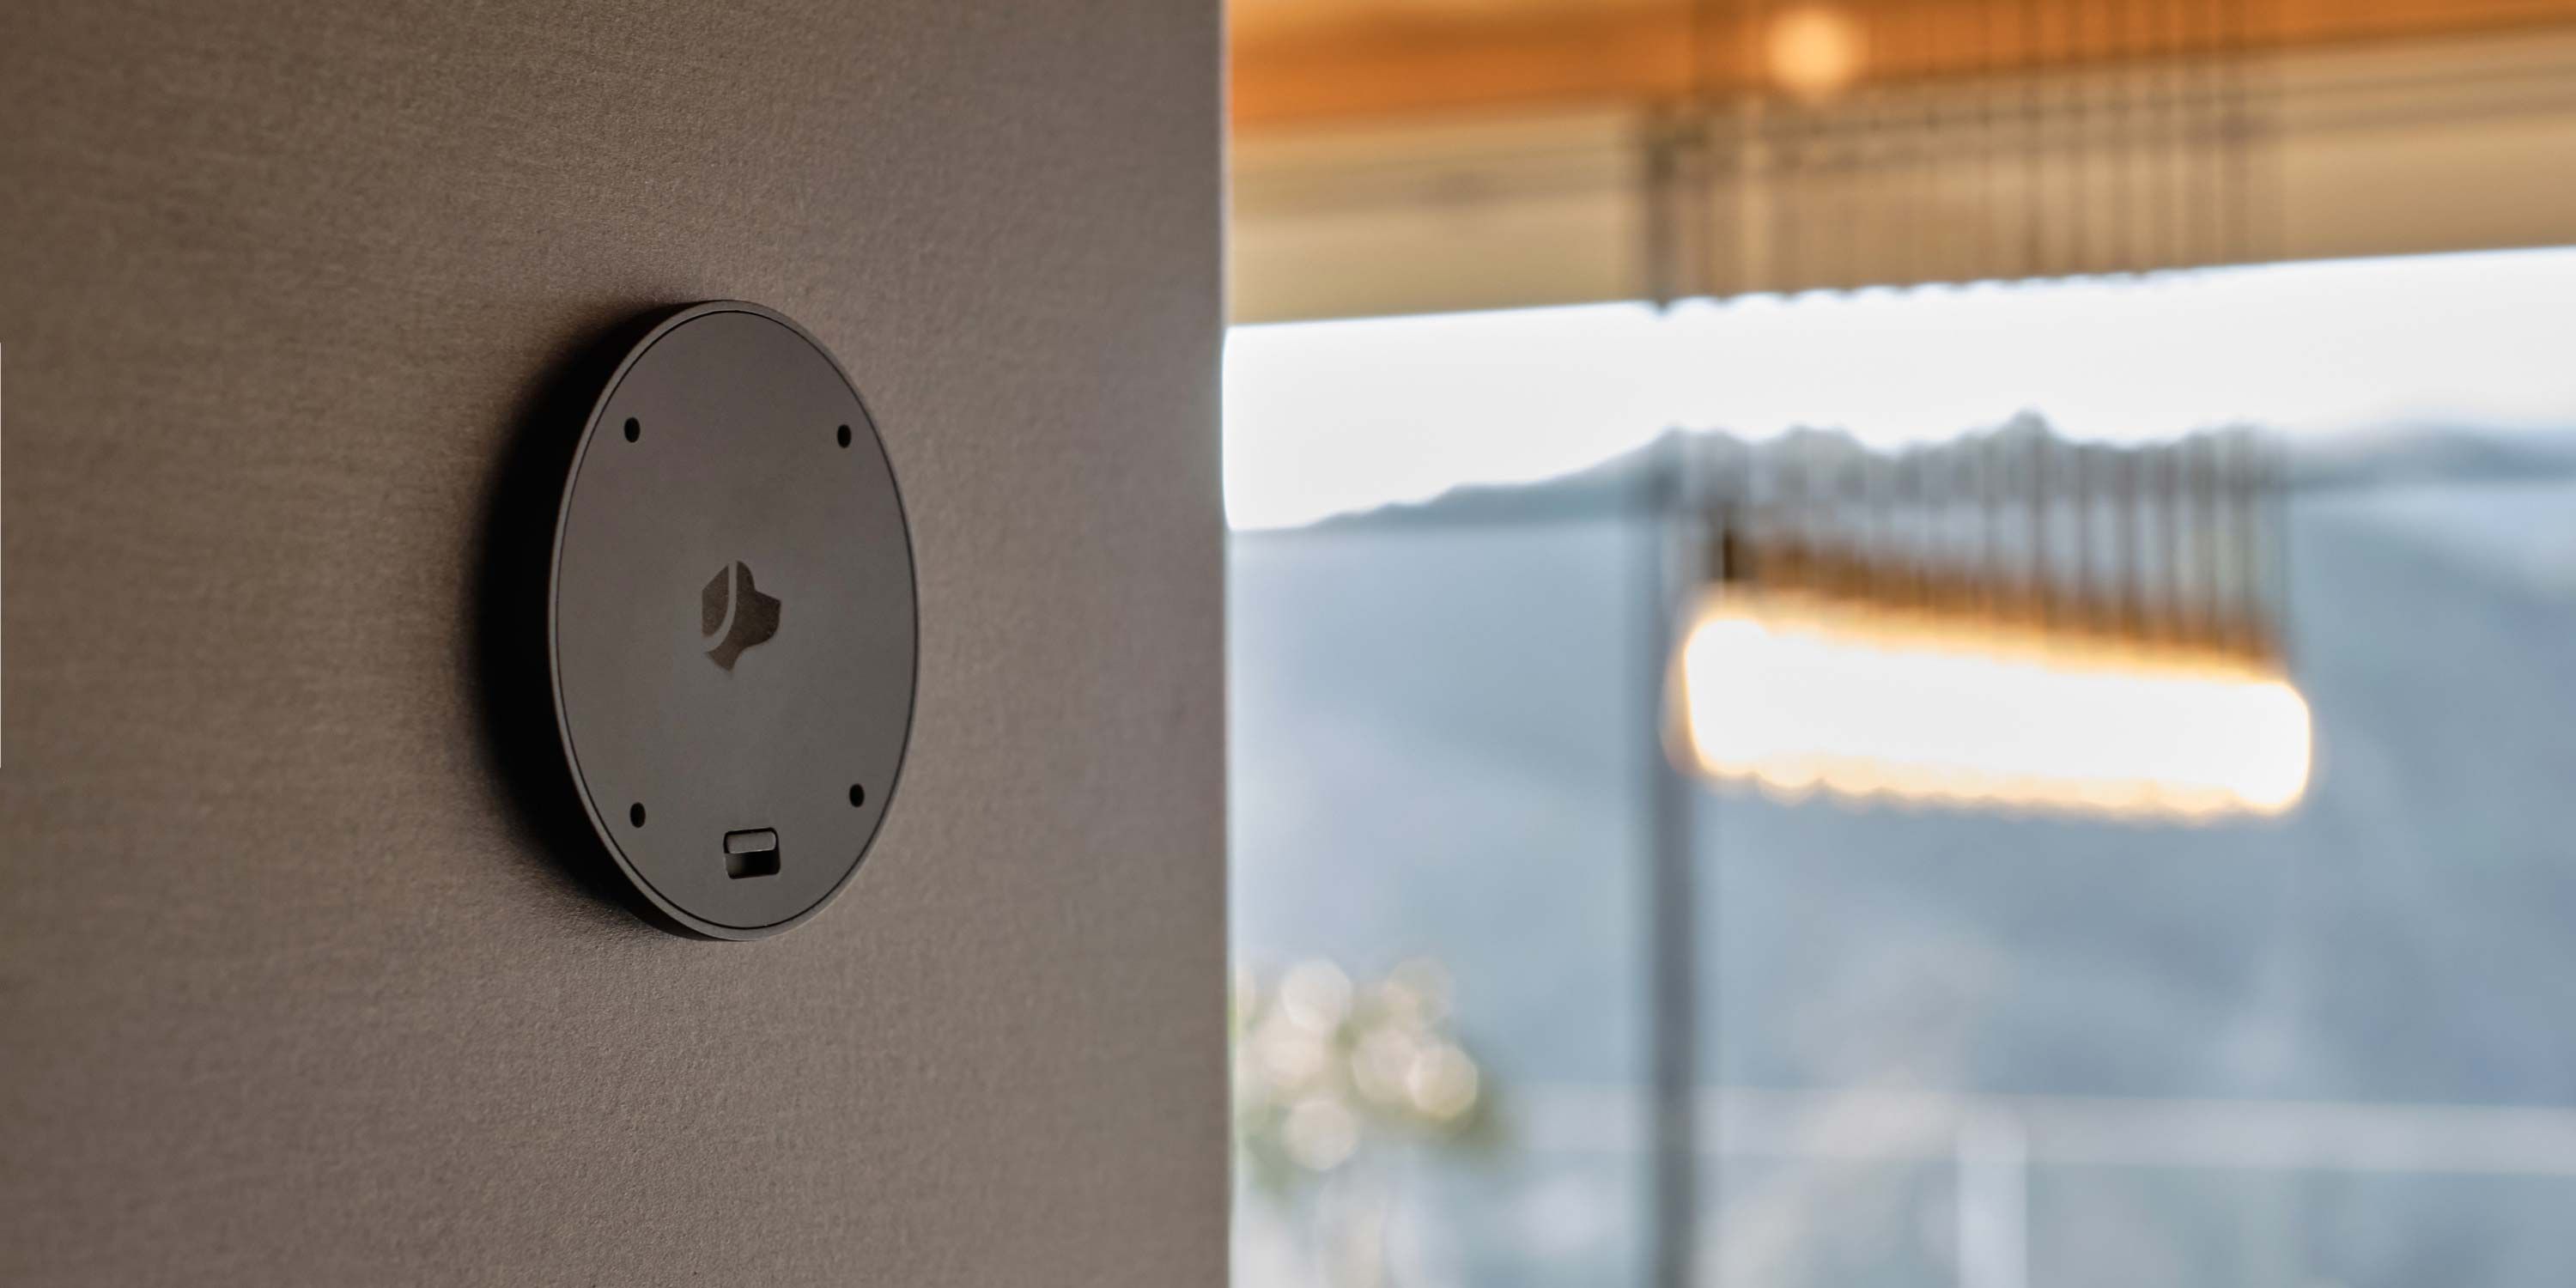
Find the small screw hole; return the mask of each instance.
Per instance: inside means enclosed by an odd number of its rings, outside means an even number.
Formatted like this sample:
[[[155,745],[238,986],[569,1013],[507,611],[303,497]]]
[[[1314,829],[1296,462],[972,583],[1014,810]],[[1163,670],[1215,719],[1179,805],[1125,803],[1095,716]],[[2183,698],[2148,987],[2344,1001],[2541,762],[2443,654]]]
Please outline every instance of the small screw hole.
[[[838,444],[841,448],[846,448],[850,445],[852,438],[850,427],[845,424],[838,427],[836,435]]]
[[[638,828],[642,827],[646,820],[646,811],[644,805],[639,802],[630,806],[629,817],[631,825]]]
[[[855,808],[864,806],[866,799],[866,792],[863,785],[853,784],[850,788],[848,793],[850,802]]]
[[[634,418],[628,418],[624,424],[624,435],[627,441],[636,442],[640,437],[640,425],[638,420]]]

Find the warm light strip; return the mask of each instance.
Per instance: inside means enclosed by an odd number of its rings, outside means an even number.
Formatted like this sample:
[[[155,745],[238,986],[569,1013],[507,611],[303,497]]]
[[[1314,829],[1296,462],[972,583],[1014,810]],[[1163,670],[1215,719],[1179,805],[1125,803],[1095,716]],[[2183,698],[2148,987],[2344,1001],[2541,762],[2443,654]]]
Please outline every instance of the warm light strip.
[[[1825,606],[1740,593],[1712,598],[1693,621],[1676,660],[1677,710],[1688,747],[1676,749],[1712,777],[1753,781],[1792,797],[1820,788],[1844,795],[2131,816],[2199,818],[2232,813],[2278,814],[2294,806],[2306,791],[2311,759],[2310,712],[2294,685],[2254,663],[2203,655],[2162,656],[2137,646],[2079,645],[2034,631],[1956,626],[1924,616]]]

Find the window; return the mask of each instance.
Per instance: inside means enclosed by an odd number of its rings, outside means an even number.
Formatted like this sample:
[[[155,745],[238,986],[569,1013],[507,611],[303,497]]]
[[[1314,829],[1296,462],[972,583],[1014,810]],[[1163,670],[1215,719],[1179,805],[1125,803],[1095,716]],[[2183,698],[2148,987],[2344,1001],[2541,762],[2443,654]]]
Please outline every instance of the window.
[[[1236,1261],[1242,1283],[1640,1283],[1677,1246],[1706,1284],[2557,1284],[2576,1257],[2576,1035],[2576,835],[2564,802],[2576,753],[2576,401],[2555,319],[2576,292],[2576,251],[2545,251],[2216,271],[2185,276],[1244,328],[1231,343],[1228,377],[1234,915],[1243,1154]],[[1653,815],[1671,612],[1640,480],[1668,429],[1761,444],[1804,425],[1887,451],[1991,429],[2029,412],[2069,439],[2137,445],[2231,424],[2270,432],[2288,461],[2280,596],[2290,671],[2313,716],[2313,778],[2290,813],[2184,821],[1777,795],[1692,781],[1686,799],[1692,915],[1657,926]],[[1688,1219],[1658,1221],[1656,1041],[1690,1036]],[[1658,992],[1657,970],[1679,962],[1688,988]]]

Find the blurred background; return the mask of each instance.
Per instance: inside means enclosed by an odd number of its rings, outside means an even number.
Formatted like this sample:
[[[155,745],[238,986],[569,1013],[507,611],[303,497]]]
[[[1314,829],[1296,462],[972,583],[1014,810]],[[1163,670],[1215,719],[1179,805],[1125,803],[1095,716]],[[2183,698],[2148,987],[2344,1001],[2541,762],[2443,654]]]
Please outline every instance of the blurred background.
[[[2576,360],[2576,0],[1812,0],[1232,0],[1232,330],[1225,361],[1238,1281],[1247,1285],[2561,1285],[2576,1255]]]

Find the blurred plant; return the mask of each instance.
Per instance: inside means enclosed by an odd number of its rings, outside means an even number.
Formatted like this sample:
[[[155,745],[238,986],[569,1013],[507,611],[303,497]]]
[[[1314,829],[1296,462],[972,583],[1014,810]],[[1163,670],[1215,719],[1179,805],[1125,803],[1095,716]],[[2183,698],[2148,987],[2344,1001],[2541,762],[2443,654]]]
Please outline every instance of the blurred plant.
[[[1321,959],[1298,963],[1267,984],[1251,970],[1237,970],[1231,1007],[1235,1124],[1242,1163],[1255,1188],[1283,1202],[1295,1200],[1368,1154],[1407,1144],[1466,1149],[1488,1144],[1493,1133],[1492,1090],[1479,1066],[1451,1030],[1448,973],[1435,962],[1417,958],[1398,965],[1382,980],[1357,986],[1339,966]]]

